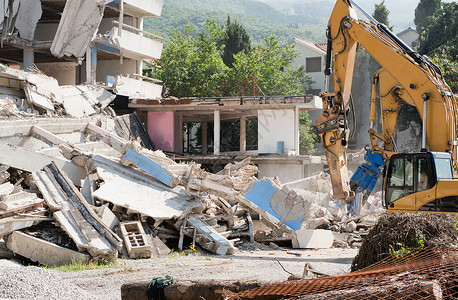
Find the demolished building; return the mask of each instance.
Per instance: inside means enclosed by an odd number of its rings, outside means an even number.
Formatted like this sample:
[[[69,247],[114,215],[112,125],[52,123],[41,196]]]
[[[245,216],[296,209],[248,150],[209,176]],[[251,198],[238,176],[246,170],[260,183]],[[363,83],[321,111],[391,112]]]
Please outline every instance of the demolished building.
[[[126,0],[116,1],[55,0],[27,1],[15,0],[2,7],[5,17],[1,36],[0,61],[10,66],[0,65],[0,239],[0,247],[44,265],[56,265],[92,259],[112,261],[121,256],[133,258],[160,256],[169,252],[166,243],[176,243],[181,250],[191,243],[218,255],[231,255],[235,250],[234,244],[242,238],[268,243],[294,240],[297,247],[325,247],[316,241],[326,237],[326,248],[335,242],[335,236],[317,230],[332,229],[336,232],[360,232],[355,220],[345,215],[345,206],[330,199],[326,174],[320,172],[311,179],[301,179],[310,172],[323,170],[323,157],[298,156],[298,122],[300,110],[317,108],[320,102],[315,97],[299,96],[226,99],[160,99],[162,87],[154,80],[145,80],[141,75],[143,59],[158,59],[162,48],[160,38],[142,30],[143,16],[159,16],[162,6],[162,0],[144,1]],[[151,126],[164,120],[173,127],[171,139],[182,141],[182,123],[193,119],[208,123],[213,118],[214,127],[213,156],[172,159],[157,149],[167,150],[178,148],[180,155],[182,143],[174,143],[171,149],[165,149],[161,139],[156,139],[157,127]],[[239,118],[244,120],[255,115],[267,121],[259,126],[269,155],[218,155],[218,136],[219,120]],[[296,171],[284,181],[299,180],[283,185],[276,178],[258,180],[258,169],[266,176],[285,166]],[[130,99],[129,104],[138,114],[117,116],[110,104],[120,98]],[[211,172],[202,167],[203,163],[224,164],[222,170]],[[272,131],[288,119],[288,135]],[[365,209],[371,214],[379,208],[378,203],[368,201]],[[247,154],[243,131],[241,125],[240,154]],[[9,55],[16,49],[22,49],[23,55]],[[350,238],[345,236],[339,245],[346,245]],[[34,11],[28,18],[23,19],[26,11]],[[162,128],[162,133],[170,132],[169,128]],[[353,237],[356,244],[362,237]],[[273,149],[281,145],[277,154]]]

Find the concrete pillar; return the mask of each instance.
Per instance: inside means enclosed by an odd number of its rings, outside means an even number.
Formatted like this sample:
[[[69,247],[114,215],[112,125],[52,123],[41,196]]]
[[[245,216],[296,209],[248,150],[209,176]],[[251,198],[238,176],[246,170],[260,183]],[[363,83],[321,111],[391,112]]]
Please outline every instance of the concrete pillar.
[[[23,53],[23,69],[28,72],[30,71],[34,64],[34,50],[31,48],[24,48]]]
[[[246,150],[246,116],[241,116],[240,121],[240,152],[245,152]]]
[[[220,112],[219,110],[215,110],[214,113],[214,155],[219,155],[220,153]]]
[[[92,52],[91,47],[88,47],[86,50],[86,82],[90,84],[92,84]]]
[[[94,47],[90,49],[92,50],[91,57],[91,62],[92,66],[91,71],[91,79],[90,83],[94,85],[95,85],[97,78],[97,48]]]
[[[300,134],[299,130],[299,126],[300,112],[298,106],[295,107],[294,117],[295,121],[294,128],[294,142],[295,154],[298,155],[301,153],[299,151],[300,147],[299,143],[300,137],[299,139]]]
[[[206,122],[202,122],[202,155],[207,155],[207,129],[208,123]]]
[[[174,152],[179,153],[183,153],[183,121],[182,123],[183,118],[180,114],[176,113],[174,113]]]

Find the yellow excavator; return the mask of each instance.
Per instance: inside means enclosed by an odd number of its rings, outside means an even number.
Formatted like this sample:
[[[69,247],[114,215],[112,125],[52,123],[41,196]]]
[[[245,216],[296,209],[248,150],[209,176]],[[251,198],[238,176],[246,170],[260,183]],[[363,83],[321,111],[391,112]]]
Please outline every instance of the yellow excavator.
[[[458,212],[458,179],[454,179],[458,174],[458,118],[457,97],[446,83],[440,69],[428,57],[419,55],[390,31],[384,24],[378,22],[352,0],[337,0],[329,21],[327,31],[327,54],[325,74],[326,82],[326,91],[319,94],[323,101],[323,110],[316,123],[326,156],[332,180],[333,196],[336,200],[361,202],[374,188],[379,177],[383,176],[383,204],[388,210],[401,211],[411,211]],[[350,133],[348,122],[349,113],[353,107],[351,92],[352,78],[357,44],[363,47],[383,67],[373,75],[369,134],[371,143],[365,156],[366,161],[349,179],[346,155]],[[415,153],[397,153],[394,139],[400,102],[414,106],[422,120],[422,146]],[[376,113],[377,101],[380,105],[383,132],[379,134],[373,129]],[[362,12],[369,21],[359,20],[355,10]]]

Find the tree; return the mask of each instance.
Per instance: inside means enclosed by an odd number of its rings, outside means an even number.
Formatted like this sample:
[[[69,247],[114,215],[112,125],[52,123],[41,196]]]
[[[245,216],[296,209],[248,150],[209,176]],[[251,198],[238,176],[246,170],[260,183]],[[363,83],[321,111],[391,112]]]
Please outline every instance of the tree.
[[[417,31],[421,35],[423,31],[429,24],[429,18],[432,16],[440,9],[441,5],[441,0],[420,0],[420,1],[415,10],[415,15],[414,22],[416,26]]]
[[[454,2],[450,3],[442,3],[441,9],[438,10],[435,14],[428,18],[429,22],[428,26],[425,27],[419,39],[419,53],[430,56],[435,63],[441,68],[445,79],[454,92],[458,92],[458,82],[457,67],[458,63],[456,58],[458,55],[458,39],[456,38],[458,35],[458,3]]]
[[[310,126],[311,122],[308,115],[307,111],[300,112],[299,123],[299,151],[301,155],[308,154],[313,154],[315,150],[314,142],[316,142],[317,138],[316,134],[313,130],[312,126]]]
[[[161,59],[157,63],[160,67],[155,74],[157,78],[163,81],[164,88],[164,96],[191,97],[210,97],[221,93],[222,83],[226,80],[227,68],[221,58],[222,48],[222,43],[224,35],[224,26],[220,26],[213,20],[208,19],[202,26],[202,31],[197,35],[193,35],[194,29],[189,26],[182,32],[173,28],[170,31],[170,40],[165,43]]]
[[[385,1],[384,0],[379,4],[374,4],[375,7],[372,15],[377,21],[384,24],[391,30],[392,30],[392,27],[389,26],[389,22],[388,17],[390,12],[389,11],[386,7],[385,5]]]
[[[305,75],[305,68],[302,66],[296,69],[292,69],[292,64],[294,60],[298,55],[293,45],[281,46],[279,40],[274,36],[270,36],[265,39],[265,44],[261,44],[248,53],[241,52],[235,55],[233,67],[230,72],[230,77],[234,81],[255,82],[264,95],[287,95],[304,94],[310,87],[313,82],[310,78]]]
[[[228,67],[232,68],[234,60],[234,55],[242,51],[249,52],[251,48],[251,43],[250,38],[245,29],[236,21],[232,23],[228,14],[226,27],[226,31],[224,41],[224,47],[223,51],[222,58],[224,62]]]

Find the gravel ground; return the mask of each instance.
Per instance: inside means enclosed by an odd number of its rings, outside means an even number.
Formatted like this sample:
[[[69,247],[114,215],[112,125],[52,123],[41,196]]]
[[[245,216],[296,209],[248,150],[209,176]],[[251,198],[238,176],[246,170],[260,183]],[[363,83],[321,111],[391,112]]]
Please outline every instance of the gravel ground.
[[[171,275],[175,280],[196,279],[247,280],[255,280],[265,283],[286,281],[290,275],[282,269],[282,265],[288,272],[298,275],[302,275],[305,263],[308,263],[317,271],[331,275],[337,275],[349,272],[352,260],[357,253],[357,249],[337,248],[315,250],[295,249],[272,249],[260,246],[243,247],[230,256],[218,256],[207,254],[195,254],[191,255],[173,254],[163,258],[132,260],[119,259],[116,267],[108,269],[99,269],[75,272],[63,272],[35,267],[4,267],[0,267],[0,298],[17,299],[120,299],[120,288],[123,283],[151,280],[153,277]],[[291,254],[287,252],[293,252],[299,255]]]

